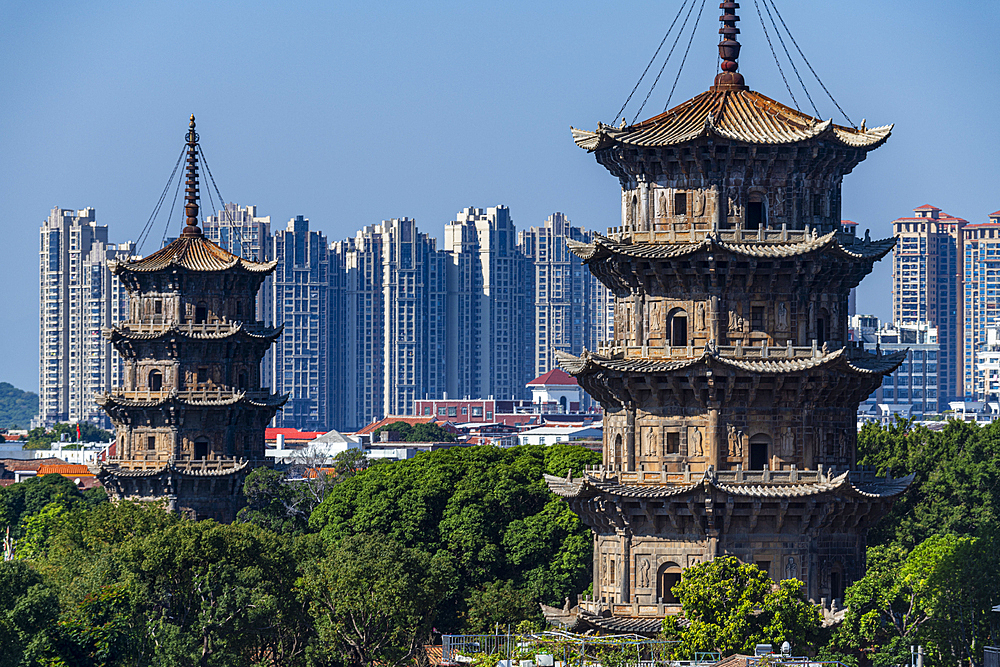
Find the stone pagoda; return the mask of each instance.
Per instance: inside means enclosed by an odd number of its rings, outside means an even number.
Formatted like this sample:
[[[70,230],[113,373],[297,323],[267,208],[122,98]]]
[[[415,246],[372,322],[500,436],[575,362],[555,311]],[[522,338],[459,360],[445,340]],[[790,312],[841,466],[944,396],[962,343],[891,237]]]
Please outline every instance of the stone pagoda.
[[[117,427],[113,457],[95,467],[95,474],[114,499],[165,500],[169,508],[199,518],[232,522],[241,502],[244,477],[255,467],[264,465],[264,428],[287,398],[261,388],[260,368],[262,356],[282,332],[255,320],[255,298],[261,284],[277,262],[256,262],[235,256],[205,238],[199,226],[198,139],[193,115],[187,137],[185,226],[179,238],[146,258],[130,261],[112,261],[108,265],[129,292],[129,319],[104,332],[125,361],[125,384],[97,400]]]
[[[593,591],[576,610],[546,610],[552,621],[606,631],[656,632],[663,616],[680,610],[671,591],[684,567],[725,554],[762,567],[775,579],[799,578],[813,601],[840,599],[846,586],[863,575],[867,529],[909,485],[911,478],[880,478],[856,465],[856,407],[903,361],[905,354],[872,354],[848,340],[848,294],[894,246],[894,239],[860,239],[841,227],[841,179],[888,138],[892,127],[845,127],[804,114],[749,89],[738,71],[737,2],[722,2],[721,72],[707,92],[637,125],[573,131],[573,138],[621,181],[622,224],[589,244],[569,241],[570,249],[615,295],[614,339],[609,346],[576,357],[558,352],[559,365],[605,408],[603,464],[577,479],[546,478],[594,533]]]

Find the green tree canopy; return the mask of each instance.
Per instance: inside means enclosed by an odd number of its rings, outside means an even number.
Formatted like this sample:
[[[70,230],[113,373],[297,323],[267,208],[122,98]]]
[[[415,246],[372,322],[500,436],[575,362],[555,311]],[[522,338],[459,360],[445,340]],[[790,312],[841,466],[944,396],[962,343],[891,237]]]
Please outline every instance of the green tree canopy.
[[[64,423],[57,423],[50,430],[43,427],[37,427],[29,431],[26,449],[43,449],[51,447],[52,443],[59,442],[65,434],[67,442],[108,442],[114,439],[113,433],[99,428],[88,422],[80,422],[76,424]],[[77,438],[77,430],[78,426],[80,431],[80,439]]]
[[[457,438],[454,434],[446,430],[436,423],[429,422],[412,425],[401,421],[381,426],[372,433],[373,440],[377,440],[381,433],[387,431],[396,433],[400,440],[406,442],[456,442]]]
[[[893,475],[915,474],[914,483],[908,491],[896,500],[890,512],[875,525],[869,534],[869,544],[897,543],[910,550],[933,534],[980,535],[994,530],[1000,521],[1000,421],[981,428],[974,423],[950,420],[942,431],[932,431],[901,420],[886,429],[872,423],[865,424],[858,437],[859,464],[874,465],[880,474],[890,471]]]
[[[680,642],[672,648],[675,658],[690,658],[697,651],[720,651],[725,655],[740,653],[753,655],[755,645],[762,643],[779,645],[788,640],[800,655],[814,647],[819,637],[820,619],[818,609],[803,598],[803,583],[794,579],[784,580],[775,585],[766,573],[755,565],[742,563],[733,556],[720,556],[712,560],[684,569],[680,582],[671,589],[682,605],[683,617],[669,616],[663,620],[663,635],[665,639]]]
[[[453,597],[443,599],[440,626],[452,630],[460,630],[474,600],[472,591],[482,591],[475,599],[486,600],[487,586],[507,582],[533,600],[561,606],[563,599],[581,592],[589,582],[592,550],[590,533],[562,501],[549,492],[542,479],[543,472],[564,474],[569,456],[564,448],[527,446],[504,449],[486,446],[449,449],[421,454],[411,460],[371,467],[336,487],[310,517],[310,523],[330,545],[356,534],[382,534],[407,547],[434,554],[443,549],[452,555],[458,574],[458,585]],[[475,611],[478,627],[492,627],[494,622],[513,623],[523,619],[493,618],[482,609]],[[597,463],[601,456],[588,452],[575,458],[575,466]]]

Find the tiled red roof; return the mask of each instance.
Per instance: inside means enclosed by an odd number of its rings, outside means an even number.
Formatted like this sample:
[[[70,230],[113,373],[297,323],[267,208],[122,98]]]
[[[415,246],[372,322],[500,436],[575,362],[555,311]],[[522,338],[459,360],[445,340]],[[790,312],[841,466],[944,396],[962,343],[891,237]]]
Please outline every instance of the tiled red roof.
[[[841,224],[845,226],[857,226],[858,224],[857,222],[849,220],[841,220]]]
[[[361,435],[371,433],[382,426],[398,422],[403,422],[411,425],[434,422],[446,430],[453,433],[457,433],[459,431],[448,422],[438,423],[436,416],[393,416],[391,415],[372,423],[357,431],[356,435]]]
[[[1000,210],[990,213],[988,217],[995,217],[1000,216]]]
[[[937,210],[938,211],[942,209],[940,209],[929,204],[927,204],[913,209],[914,211],[918,211],[929,210],[933,211]]]
[[[48,474],[58,474],[69,477],[92,476],[92,474],[86,465],[61,463],[44,464],[39,467],[38,474],[40,476]]]
[[[2,465],[9,471],[33,471],[37,472],[41,466],[46,465],[66,464],[64,460],[54,457],[49,457],[42,459],[30,459],[26,460],[16,459],[0,459],[0,465]]]
[[[320,436],[325,434],[325,432],[306,432],[300,431],[294,428],[265,428],[265,440],[269,441],[276,440],[279,434],[284,435],[286,441],[292,440],[297,441],[310,441]]]
[[[526,386],[555,385],[578,385],[577,381],[572,377],[560,369],[555,368],[529,382]]]

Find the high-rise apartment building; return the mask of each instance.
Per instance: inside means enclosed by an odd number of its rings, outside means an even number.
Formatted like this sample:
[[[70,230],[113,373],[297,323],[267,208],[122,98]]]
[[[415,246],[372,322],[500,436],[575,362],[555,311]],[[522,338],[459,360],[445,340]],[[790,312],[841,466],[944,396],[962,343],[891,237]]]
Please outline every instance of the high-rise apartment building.
[[[532,378],[531,293],[530,266],[517,247],[516,231],[507,206],[498,206],[489,209],[467,208],[457,214],[455,221],[445,226],[444,249],[449,255],[447,290],[447,341],[446,390],[451,397],[502,398],[523,398],[525,385]]]
[[[288,393],[289,398],[282,411],[274,415],[275,426],[317,431],[332,429],[329,322],[330,262],[327,239],[322,233],[309,230],[309,220],[300,215],[290,220],[285,229],[275,232],[274,249],[277,266],[274,273],[273,292],[274,325],[284,325],[284,332],[272,351],[273,389],[279,394]]]
[[[995,323],[986,327],[986,342],[976,354],[976,384],[975,397],[977,401],[985,402],[989,401],[994,402],[1000,401],[1000,323]]]
[[[899,218],[892,223],[897,242],[893,260],[893,320],[899,324],[914,325],[925,322],[937,328],[940,351],[938,366],[940,391],[938,398],[938,410],[946,409],[948,400],[967,393],[963,385],[963,357],[961,350],[963,309],[962,298],[963,267],[962,262],[963,227],[968,224],[966,220],[948,215],[935,206],[926,205],[915,209],[912,217]]]
[[[906,358],[896,370],[882,379],[882,384],[860,406],[860,410],[875,415],[897,415],[922,419],[924,415],[940,412],[940,383],[939,376],[940,348],[937,329],[926,322],[914,324],[880,324],[878,318],[872,315],[857,315],[850,318],[850,335],[852,341],[861,342],[868,351],[879,351],[884,354],[906,352]]]
[[[977,354],[989,345],[987,332],[989,327],[1000,323],[1000,211],[990,214],[988,223],[966,224],[963,230],[964,288],[963,332],[964,396],[971,398],[977,394],[978,359]]]
[[[127,313],[127,294],[107,267],[107,260],[130,257],[135,251],[133,243],[108,244],[108,226],[97,225],[94,208],[76,210],[55,207],[40,228],[39,414],[32,424],[49,426],[57,422],[87,421],[107,427],[110,423],[105,413],[95,402],[95,397],[109,390],[113,383],[121,380],[122,368],[117,353],[103,335],[103,330],[122,320]]]
[[[274,258],[273,241],[270,216],[258,216],[256,206],[252,205],[242,207],[235,203],[228,203],[215,215],[206,217],[203,224],[203,234],[209,239],[234,255],[255,261],[268,261]],[[256,319],[267,324],[273,323],[273,277],[269,274],[262,284],[256,299]],[[262,362],[261,375],[262,386],[274,386],[274,381],[271,375],[273,364],[272,350],[268,349]]]
[[[441,396],[445,389],[446,310],[448,254],[437,250],[436,240],[418,231],[414,219],[402,218],[389,220],[360,230],[354,238],[331,245],[336,265],[342,268],[343,274],[338,297],[343,305],[332,345],[340,351],[343,376],[334,389],[345,410],[338,428],[356,428],[387,415],[412,414],[415,399]]]
[[[555,352],[560,351],[579,355],[583,349],[596,350],[603,341],[611,340],[613,336],[613,303],[606,288],[592,275],[568,249],[566,239],[586,243],[593,242],[593,233],[578,227],[574,227],[564,214],[557,212],[548,217],[542,226],[530,228],[519,233],[518,244],[522,252],[532,263],[534,271],[534,322],[533,361],[534,375],[540,375],[556,367]]]

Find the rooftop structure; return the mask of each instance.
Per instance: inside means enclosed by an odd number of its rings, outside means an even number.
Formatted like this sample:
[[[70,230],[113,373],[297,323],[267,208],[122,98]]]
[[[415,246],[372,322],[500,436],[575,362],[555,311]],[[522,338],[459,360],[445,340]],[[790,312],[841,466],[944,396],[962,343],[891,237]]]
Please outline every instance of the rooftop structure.
[[[903,354],[870,353],[847,340],[849,293],[895,245],[895,239],[873,240],[842,231],[841,179],[889,137],[891,127],[847,127],[814,118],[750,90],[738,72],[737,2],[722,2],[721,71],[710,90],[654,118],[618,128],[600,124],[596,131],[573,130],[573,139],[620,181],[623,222],[588,242],[568,241],[569,247],[614,296],[614,340],[594,351],[556,355],[560,366],[604,407],[603,464],[580,478],[546,479],[595,533],[593,597],[582,602],[580,613],[602,616],[606,631],[625,631],[679,610],[671,590],[685,567],[726,553],[761,566],[774,577],[803,579],[810,599],[836,598],[865,571],[865,532],[912,480],[879,478],[856,465],[856,408],[904,359]]]
[[[97,399],[116,426],[116,455],[92,468],[113,499],[166,500],[169,508],[196,517],[232,521],[241,502],[243,479],[254,467],[264,465],[264,428],[286,399],[260,386],[261,357],[282,332],[256,320],[256,297],[263,280],[274,271],[275,262],[260,262],[237,256],[205,238],[198,224],[198,137],[192,115],[187,136],[186,224],[179,238],[146,258],[108,262],[110,269],[130,293],[128,318],[104,333],[125,360],[124,383]]]

